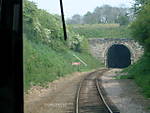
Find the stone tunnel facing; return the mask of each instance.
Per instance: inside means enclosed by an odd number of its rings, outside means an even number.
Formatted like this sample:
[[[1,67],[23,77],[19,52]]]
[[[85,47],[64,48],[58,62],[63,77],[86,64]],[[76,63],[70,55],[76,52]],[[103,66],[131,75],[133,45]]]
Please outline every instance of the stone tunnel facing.
[[[131,63],[131,54],[129,49],[125,46],[121,44],[116,44],[112,45],[108,50],[107,55],[107,67],[110,68],[123,68],[128,67]]]

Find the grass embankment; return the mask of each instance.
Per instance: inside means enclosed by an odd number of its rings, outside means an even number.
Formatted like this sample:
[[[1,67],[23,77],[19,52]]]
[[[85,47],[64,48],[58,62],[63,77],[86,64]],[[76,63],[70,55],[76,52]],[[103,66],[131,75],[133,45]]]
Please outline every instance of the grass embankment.
[[[142,92],[146,97],[150,98],[150,62],[149,64],[150,60],[150,57],[143,56],[145,57],[142,57],[139,61],[125,69],[124,71],[123,69],[123,72],[127,72],[128,74],[126,76],[122,76],[121,79],[126,79],[124,78],[130,79],[134,79],[138,86],[140,86],[142,90]]]
[[[117,24],[90,24],[92,25],[88,24],[84,24],[86,25],[72,25],[73,31],[77,33],[86,37],[87,38],[128,38],[132,37],[130,35],[130,31],[127,26],[120,26]]]
[[[74,52],[68,49],[68,50],[62,52],[60,51],[56,51],[52,49],[46,45],[42,44],[38,44],[28,40],[25,37],[24,39],[24,76],[24,87],[26,92],[31,86],[32,85],[39,85],[46,86],[46,83],[54,80],[64,76],[73,72],[74,72],[78,71],[78,67],[76,66],[72,66],[71,63],[74,62],[80,62],[71,54],[73,53],[75,54],[86,62],[88,66],[84,66],[82,63],[79,71],[85,71],[92,69],[98,68],[98,67],[102,66],[99,61],[92,57],[90,54],[86,53],[80,53]]]
[[[59,15],[54,15],[50,14],[46,11],[41,9],[38,9],[36,4],[27,0],[24,0],[23,5],[23,22],[24,26],[23,30],[24,42],[24,88],[26,92],[32,85],[39,85],[46,86],[47,82],[50,82],[54,80],[67,75],[73,72],[80,71],[84,71],[93,69],[98,68],[101,66],[100,61],[97,60],[90,55],[88,49],[88,42],[86,38],[75,33],[70,29],[69,30],[67,26],[68,40],[64,41],[63,31],[62,26],[61,19]],[[75,54],[82,59],[89,65],[85,67],[82,63],[79,71],[77,67],[71,65],[72,62],[80,62],[71,54]]]

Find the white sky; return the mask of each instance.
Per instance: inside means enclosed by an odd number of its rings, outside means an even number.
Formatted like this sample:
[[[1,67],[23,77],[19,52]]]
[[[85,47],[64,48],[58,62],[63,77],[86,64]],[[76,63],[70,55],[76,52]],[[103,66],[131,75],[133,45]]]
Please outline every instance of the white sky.
[[[65,18],[67,18],[73,16],[74,14],[78,14],[83,15],[88,11],[92,11],[91,12],[98,6],[101,6],[105,4],[107,4],[113,6],[121,6],[119,5],[123,4],[127,7],[131,7],[134,2],[133,0],[61,0],[63,1],[64,9]],[[37,3],[38,8],[47,10],[49,12],[53,14],[59,14],[60,16],[60,5],[59,0],[29,0],[31,1],[35,1],[33,2]]]

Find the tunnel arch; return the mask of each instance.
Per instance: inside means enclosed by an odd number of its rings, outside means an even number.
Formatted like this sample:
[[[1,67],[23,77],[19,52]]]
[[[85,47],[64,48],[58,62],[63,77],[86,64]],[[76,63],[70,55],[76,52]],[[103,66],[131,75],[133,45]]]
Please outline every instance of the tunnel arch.
[[[107,66],[107,52],[112,45],[117,44],[122,44],[127,47],[130,51],[131,55],[131,64],[132,64],[141,58],[144,53],[144,49],[143,46],[142,46],[137,42],[131,38],[89,38],[88,40],[90,48],[89,47],[90,52],[93,56],[101,61],[105,66],[106,68]]]
[[[106,59],[105,57],[106,61],[105,60],[106,64],[106,67],[111,68],[123,68],[128,67],[131,63],[132,65],[132,59],[133,55],[132,57],[132,52],[126,45],[122,44],[113,44],[111,45],[107,48],[107,50],[105,55]]]

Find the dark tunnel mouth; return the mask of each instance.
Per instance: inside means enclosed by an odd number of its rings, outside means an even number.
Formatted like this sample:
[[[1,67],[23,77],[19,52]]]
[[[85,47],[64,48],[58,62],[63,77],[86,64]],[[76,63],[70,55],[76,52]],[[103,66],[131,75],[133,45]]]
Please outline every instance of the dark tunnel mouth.
[[[129,48],[122,44],[115,44],[113,45],[108,49],[107,54],[107,67],[110,68],[124,68],[128,67],[131,63],[131,53],[129,49]]]

